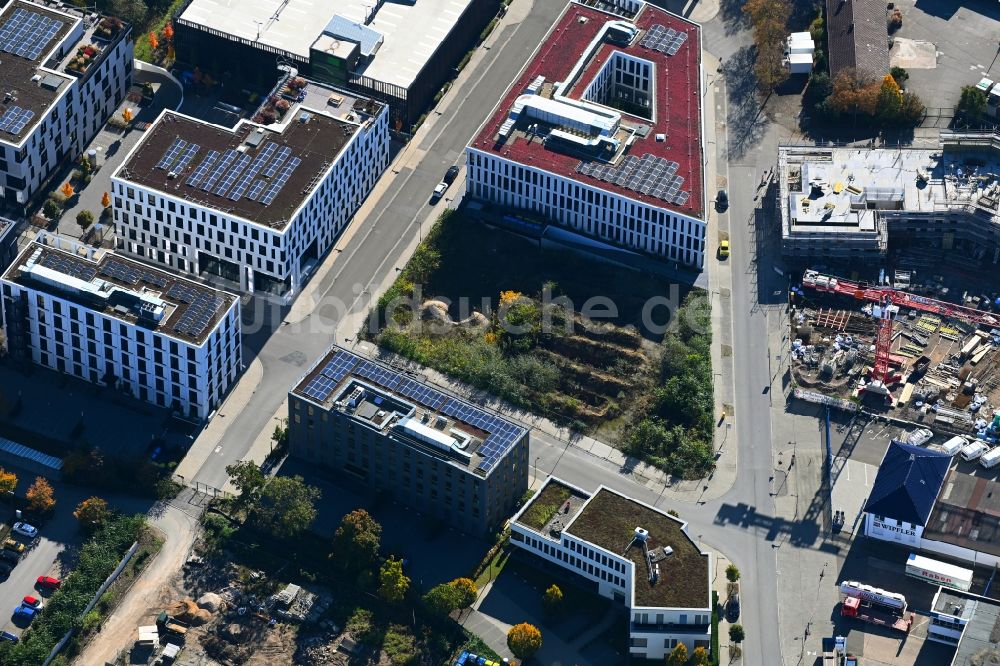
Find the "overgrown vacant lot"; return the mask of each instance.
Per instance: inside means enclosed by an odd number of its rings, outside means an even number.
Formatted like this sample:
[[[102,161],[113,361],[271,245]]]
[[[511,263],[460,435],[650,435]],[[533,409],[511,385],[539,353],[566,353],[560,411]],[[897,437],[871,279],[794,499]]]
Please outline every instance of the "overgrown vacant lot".
[[[680,476],[700,476],[711,468],[712,376],[709,358],[708,312],[704,298],[657,278],[563,253],[540,250],[537,243],[462,217],[461,213],[448,213],[438,222],[374,311],[365,334],[384,348],[442,372],[582,432],[590,432],[634,455],[645,458]]]

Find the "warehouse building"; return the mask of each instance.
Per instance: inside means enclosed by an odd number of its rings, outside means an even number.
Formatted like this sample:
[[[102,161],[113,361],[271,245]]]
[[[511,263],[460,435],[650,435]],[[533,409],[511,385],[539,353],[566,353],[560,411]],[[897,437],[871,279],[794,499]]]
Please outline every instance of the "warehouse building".
[[[703,149],[701,43],[699,26],[662,9],[636,0],[599,3],[602,10],[572,1],[467,149],[468,194],[483,201],[518,210],[597,242],[623,247],[699,270],[704,266],[706,204]]]
[[[711,554],[700,549],[687,533],[687,524],[680,519],[603,486],[591,494],[550,476],[537,493],[511,520],[511,545],[551,565],[573,572],[588,582],[598,594],[624,604],[629,612],[629,651],[632,656],[661,662],[680,643],[684,643],[689,654],[697,647],[711,648]]]
[[[788,145],[779,146],[777,170],[777,205],[782,227],[782,248],[784,256],[806,262],[811,259],[852,261],[884,258],[890,245],[955,250],[969,261],[984,265],[1000,263],[1000,135],[989,133],[946,133],[940,135],[940,145],[935,148],[865,148]]]
[[[491,534],[509,517],[528,486],[528,433],[527,429],[381,363],[369,360],[336,346],[289,393],[289,441],[291,453],[309,463],[322,465],[364,484],[367,489],[386,492],[421,512],[470,534]]]
[[[474,46],[482,29],[500,9],[500,0],[421,0],[417,2],[387,2],[383,0],[286,0],[280,3],[267,0],[191,0],[175,21],[175,41],[178,58],[228,81],[243,78],[268,88],[278,65],[290,65],[309,78],[343,87],[389,105],[393,129],[406,131],[431,104],[434,96],[451,77],[460,58]]]
[[[220,278],[239,291],[261,292],[287,297],[299,291],[307,268],[320,260],[331,248],[389,163],[388,113],[385,105],[329,88],[314,107],[304,103],[288,109],[281,124],[266,127],[244,120],[231,130],[166,110],[112,176],[114,216],[121,252],[185,273]]]
[[[1,208],[22,214],[34,196],[41,191],[55,172],[79,156],[123,100],[131,84],[133,55],[131,26],[116,19],[82,15],[74,10],[61,11],[25,0],[12,0],[0,9],[0,187],[2,191]]]
[[[235,296],[71,240],[44,234],[30,244],[0,278],[8,350],[12,356],[98,385],[115,387],[140,399],[175,411],[190,418],[205,419],[221,402],[241,370],[240,303]]]

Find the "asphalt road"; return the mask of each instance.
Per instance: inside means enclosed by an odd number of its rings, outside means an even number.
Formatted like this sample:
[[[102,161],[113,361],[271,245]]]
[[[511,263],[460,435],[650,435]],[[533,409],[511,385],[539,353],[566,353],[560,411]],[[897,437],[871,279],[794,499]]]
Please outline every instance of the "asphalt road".
[[[743,570],[744,614],[749,629],[744,647],[744,664],[782,664],[778,638],[777,569],[773,545],[759,527],[734,525],[722,517],[730,506],[742,505],[773,513],[769,480],[772,468],[770,398],[762,389],[769,384],[768,355],[753,347],[768,335],[765,311],[758,307],[757,279],[742,279],[755,272],[751,218],[760,168],[752,163],[734,168],[729,189],[732,243],[733,294],[735,398],[734,432],[740,447],[738,476],[732,490],[719,500],[694,504],[671,503],[690,524],[690,535],[723,550]],[[404,250],[417,232],[417,221],[425,215],[428,196],[446,166],[458,162],[468,140],[492,109],[499,91],[504,90],[561,11],[562,3],[535,1],[528,19],[504,29],[490,56],[452,103],[441,109],[442,117],[417,148],[426,152],[416,169],[402,169],[384,195],[375,215],[354,220],[355,232],[343,247],[332,269],[322,280],[317,294],[351,304],[350,314],[367,311],[371,290],[394,271]],[[194,480],[220,488],[226,482],[225,465],[241,458],[284,399],[286,391],[333,342],[330,326],[306,319],[303,325],[265,327],[258,333],[244,338],[264,365],[264,381],[222,439],[220,453],[211,455]],[[531,460],[538,459],[537,474],[551,473],[589,490],[604,484],[649,503],[664,506],[662,497],[613,465],[536,431],[531,444]],[[716,44],[725,56],[732,54],[734,41],[726,29],[706,27],[706,47],[714,52]],[[765,151],[752,151],[753,158],[765,163],[773,157]],[[769,269],[761,273],[763,281],[775,277]],[[719,149],[725,152],[726,142],[719,140]]]

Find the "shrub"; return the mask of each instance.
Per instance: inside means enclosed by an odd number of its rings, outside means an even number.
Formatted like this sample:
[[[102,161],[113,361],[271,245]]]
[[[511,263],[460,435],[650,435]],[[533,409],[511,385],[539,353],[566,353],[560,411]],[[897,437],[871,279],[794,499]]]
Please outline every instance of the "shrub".
[[[356,640],[363,642],[370,640],[375,634],[376,628],[374,614],[370,610],[363,608],[356,608],[348,620],[345,627]]]
[[[393,666],[405,666],[416,662],[418,656],[414,638],[405,626],[397,625],[392,625],[386,633],[383,642],[383,649]]]
[[[731,582],[735,582],[739,580],[741,576],[740,570],[736,566],[735,564],[729,564],[725,571],[727,580]]]
[[[731,641],[738,644],[743,642],[745,638],[745,632],[743,627],[739,624],[734,624],[729,626],[729,636]]]
[[[512,627],[507,634],[507,645],[517,658],[525,659],[529,657],[537,651],[542,645],[542,637],[541,633],[534,625],[527,623],[520,623]]]

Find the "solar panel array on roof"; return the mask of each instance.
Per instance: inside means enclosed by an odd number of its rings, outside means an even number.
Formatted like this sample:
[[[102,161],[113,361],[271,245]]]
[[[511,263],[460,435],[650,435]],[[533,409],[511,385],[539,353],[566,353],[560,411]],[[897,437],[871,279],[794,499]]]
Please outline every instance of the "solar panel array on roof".
[[[675,204],[685,204],[689,197],[689,193],[681,190],[685,179],[681,176],[676,175],[679,163],[647,154],[641,158],[629,155],[617,166],[592,161],[579,163],[576,168],[576,172],[592,177],[601,181],[615,184],[625,188]]]
[[[209,170],[220,156],[219,152],[215,150],[211,150],[206,157],[186,181],[189,186],[197,187],[207,174]]]
[[[686,32],[681,32],[671,28],[667,28],[662,25],[657,24],[650,27],[640,42],[640,46],[664,53],[670,56],[675,55],[686,40],[688,36]]]
[[[24,109],[15,105],[7,109],[7,110],[0,119],[0,130],[7,132],[13,135],[19,134],[35,115],[34,111]]]
[[[132,263],[123,261],[117,258],[110,258],[104,262],[100,270],[100,274],[131,285],[138,285],[139,281],[158,287],[164,287],[168,284],[165,278],[157,274],[144,270]]]
[[[212,192],[218,196],[224,196],[234,184],[239,176],[246,168],[251,163],[252,159],[249,155],[243,154],[238,157],[232,167],[228,169],[221,179],[218,185]]]
[[[292,173],[301,163],[301,159],[297,157],[291,157],[281,169],[274,181],[268,187],[261,197],[260,202],[265,205],[269,205],[288,181]]]
[[[225,152],[222,157],[201,184],[201,190],[206,192],[210,190],[219,179],[223,173],[237,157],[237,151],[230,149]]]
[[[354,367],[359,359],[351,354],[343,353],[337,353],[331,358],[317,375],[302,389],[305,395],[321,403],[326,402],[336,386]]]
[[[237,201],[241,198],[248,188],[253,178],[258,174],[275,152],[277,148],[277,144],[273,142],[269,142],[258,154],[251,165],[241,177],[233,190],[229,195],[229,199],[233,201]]]
[[[203,332],[224,303],[223,299],[210,292],[196,288],[194,286],[178,282],[171,286],[167,293],[168,297],[185,303],[186,307],[183,313],[174,326],[174,331],[197,337]]]
[[[38,13],[18,7],[0,28],[0,50],[30,60],[36,60],[49,43],[57,34],[64,24],[60,21]]]
[[[159,162],[155,166],[155,168],[166,170],[169,168],[180,155],[182,150],[187,146],[187,142],[184,140],[176,137]]]
[[[194,158],[200,149],[199,144],[190,144],[184,152],[178,162],[172,167],[171,171],[179,174]]]
[[[41,265],[69,276],[74,277],[87,282],[93,281],[97,275],[97,270],[93,263],[59,252],[51,251],[44,252],[40,260]]]

